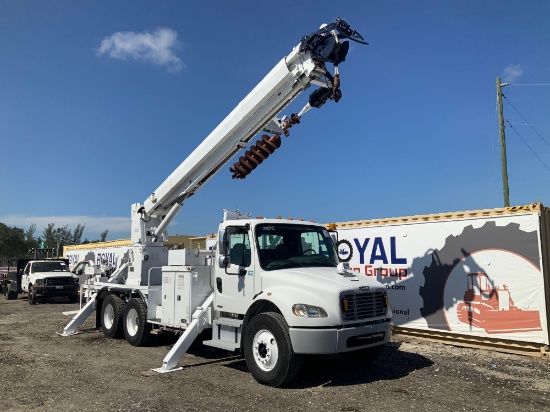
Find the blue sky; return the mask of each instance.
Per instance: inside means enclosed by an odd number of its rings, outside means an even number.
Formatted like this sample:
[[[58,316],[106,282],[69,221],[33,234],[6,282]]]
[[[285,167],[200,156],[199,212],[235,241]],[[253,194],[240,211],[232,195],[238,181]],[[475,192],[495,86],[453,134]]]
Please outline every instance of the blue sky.
[[[50,221],[58,226],[86,224],[85,237],[92,239],[108,228],[110,240],[129,237],[130,204],[144,201],[301,38],[337,17],[346,19],[371,45],[354,45],[340,69],[343,99],[307,113],[278,150],[244,180],[232,180],[228,165],[184,205],[168,233],[203,235],[215,232],[224,208],[270,217],[298,217],[323,223],[497,207],[503,206],[495,84],[497,75],[509,82],[504,105],[511,205],[539,202],[550,205],[550,86],[521,86],[521,84],[550,84],[550,1],[532,1],[290,1],[60,1],[0,0],[0,222],[25,229],[35,222],[38,235]],[[299,111],[307,101],[308,89],[283,114]]]

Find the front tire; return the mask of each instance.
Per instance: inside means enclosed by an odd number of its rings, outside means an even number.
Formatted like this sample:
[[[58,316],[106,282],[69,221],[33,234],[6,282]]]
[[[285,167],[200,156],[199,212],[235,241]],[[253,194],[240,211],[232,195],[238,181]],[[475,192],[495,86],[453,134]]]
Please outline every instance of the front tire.
[[[33,287],[29,285],[28,292],[28,303],[31,305],[35,305],[37,301],[36,295],[34,292]]]
[[[125,307],[125,302],[118,296],[110,293],[103,302],[101,312],[101,325],[104,335],[108,338],[116,338],[116,339],[124,337],[123,319],[123,315]]]
[[[146,346],[151,340],[151,326],[146,320],[147,312],[146,306],[141,298],[132,298],[126,305],[123,316],[124,335],[129,344],[133,346]]]
[[[272,312],[256,315],[250,322],[245,332],[244,343],[245,358],[247,366],[255,380],[263,384],[274,387],[278,387],[290,382],[295,378],[299,371],[301,363],[301,357],[293,352],[287,323],[282,315]]]

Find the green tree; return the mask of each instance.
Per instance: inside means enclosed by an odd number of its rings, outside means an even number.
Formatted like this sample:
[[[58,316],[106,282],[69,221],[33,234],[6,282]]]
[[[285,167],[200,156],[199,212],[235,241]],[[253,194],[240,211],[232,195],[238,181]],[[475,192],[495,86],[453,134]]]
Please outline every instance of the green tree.
[[[63,246],[67,245],[72,243],[73,237],[72,231],[68,227],[68,225],[63,226],[65,227],[55,229],[54,232],[55,245],[53,246],[56,250],[56,254],[59,255],[59,252],[63,250]]]
[[[28,242],[35,242],[34,235],[36,231],[36,224],[32,223],[27,231],[25,231],[25,240]]]
[[[8,260],[8,259],[24,255],[28,252],[29,243],[25,241],[25,234],[22,228],[9,227],[3,223],[0,223],[0,260],[4,266]]]
[[[45,248],[55,248],[56,246],[55,225],[55,223],[49,223],[44,229],[42,239]]]
[[[75,228],[73,232],[72,241],[71,239],[72,244],[76,245],[81,244],[81,242],[83,234],[85,227],[85,225],[78,224]]]

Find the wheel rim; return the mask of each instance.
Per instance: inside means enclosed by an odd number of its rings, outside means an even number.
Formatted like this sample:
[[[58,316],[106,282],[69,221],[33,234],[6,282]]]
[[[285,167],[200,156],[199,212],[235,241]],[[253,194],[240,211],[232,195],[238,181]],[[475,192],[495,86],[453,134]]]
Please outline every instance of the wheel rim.
[[[253,342],[253,353],[255,362],[259,368],[265,371],[271,371],[276,366],[278,358],[278,348],[276,340],[272,333],[267,330],[261,330],[256,333]]]
[[[128,311],[126,319],[126,328],[129,335],[134,336],[136,335],[139,329],[139,321],[138,314],[136,310],[132,308]]]
[[[104,324],[107,329],[111,329],[113,327],[114,321],[114,309],[112,305],[107,305],[104,310],[104,314],[103,317]]]

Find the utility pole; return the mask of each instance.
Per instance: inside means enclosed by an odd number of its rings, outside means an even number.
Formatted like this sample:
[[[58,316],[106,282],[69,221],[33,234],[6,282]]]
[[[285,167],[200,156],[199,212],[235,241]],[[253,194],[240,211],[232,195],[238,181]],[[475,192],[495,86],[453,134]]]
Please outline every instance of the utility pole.
[[[507,83],[501,83],[500,77],[496,77],[497,99],[497,103],[499,123],[500,135],[500,145],[501,159],[502,177],[503,189],[504,203],[504,207],[510,207],[509,196],[508,176],[507,167],[506,145],[505,136],[505,131],[503,111],[502,98],[502,87],[510,85]]]

